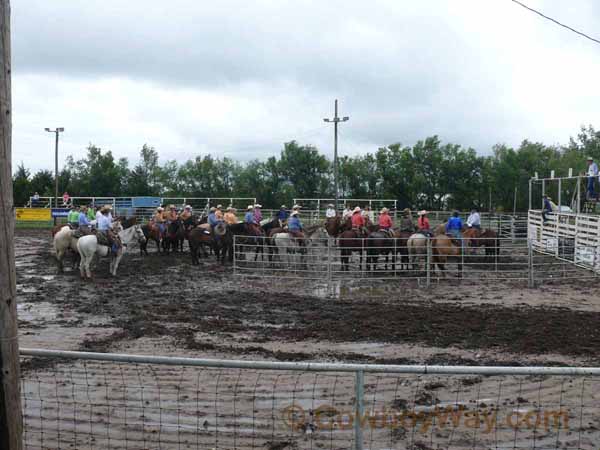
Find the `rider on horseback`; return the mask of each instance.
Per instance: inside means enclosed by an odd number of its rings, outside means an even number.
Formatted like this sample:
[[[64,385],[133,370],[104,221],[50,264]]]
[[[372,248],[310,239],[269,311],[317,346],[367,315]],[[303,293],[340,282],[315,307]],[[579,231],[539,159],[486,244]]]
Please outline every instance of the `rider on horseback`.
[[[256,223],[260,225],[260,224],[262,220],[262,213],[261,211],[262,205],[258,204],[255,204],[254,207],[254,218]]]
[[[254,211],[255,207],[252,205],[247,206],[247,211],[244,218],[244,222],[246,226],[247,233],[251,235],[260,236],[261,234],[260,225],[256,221]]]
[[[230,206],[226,209],[226,213],[224,215],[224,222],[228,224],[229,225],[237,224],[238,223],[238,219],[235,213],[235,209],[231,206]]]
[[[215,211],[215,216],[217,220],[217,221],[222,222],[224,217],[223,216],[222,208],[223,208],[221,204],[218,204]]]
[[[178,215],[176,206],[174,205],[169,205],[169,210],[166,217],[167,223],[168,224],[177,220],[178,219]]]
[[[305,237],[302,231],[303,227],[301,222],[299,218],[299,211],[293,211],[290,216],[288,220],[288,232],[293,238],[302,239]]]
[[[392,237],[393,231],[392,232],[393,224],[392,218],[389,215],[389,210],[384,207],[380,212],[378,219],[379,230],[386,232],[389,237]]]
[[[180,218],[184,223],[192,217],[192,208],[189,204],[184,207],[184,211],[180,214]]]
[[[426,210],[422,210],[418,212],[417,228],[418,232],[426,236],[431,237],[433,236],[433,233],[431,232],[430,225],[429,221],[427,217],[428,212]]]
[[[88,207],[86,206],[82,206],[79,214],[78,221],[78,228],[80,232],[84,235],[89,234],[91,225],[90,219],[89,221],[87,213],[88,211]]]
[[[471,228],[471,227],[474,228],[479,231],[481,230],[481,222],[480,215],[477,210],[476,208],[473,208],[467,220],[467,226]]]
[[[110,205],[106,205],[100,209],[101,214],[98,219],[97,226],[97,231],[106,238],[111,247],[112,251],[116,254],[120,247],[120,242],[118,236],[114,233],[113,229],[112,216],[110,212],[112,208]]]
[[[329,204],[326,211],[325,215],[326,219],[336,217],[337,213],[333,204]]]
[[[357,232],[360,235],[366,235],[367,231],[365,228],[365,219],[361,212],[361,208],[358,206],[356,206],[352,213],[351,221],[353,230]]]
[[[277,214],[277,218],[279,221],[280,226],[283,227],[286,223],[288,219],[289,215],[289,213],[287,210],[285,205],[281,205],[281,206]]]
[[[446,226],[446,233],[454,239],[458,245],[462,246],[462,236],[461,231],[462,233],[463,224],[458,211],[454,211],[451,218],[450,217]]]
[[[412,218],[412,214],[409,208],[405,208],[403,211],[403,217],[400,223],[400,231],[411,232],[411,233],[415,231],[415,227]]]
[[[156,210],[156,212],[152,219],[153,223],[155,227],[158,227],[160,237],[163,238],[166,231],[166,219],[164,213],[164,208],[159,206]]]

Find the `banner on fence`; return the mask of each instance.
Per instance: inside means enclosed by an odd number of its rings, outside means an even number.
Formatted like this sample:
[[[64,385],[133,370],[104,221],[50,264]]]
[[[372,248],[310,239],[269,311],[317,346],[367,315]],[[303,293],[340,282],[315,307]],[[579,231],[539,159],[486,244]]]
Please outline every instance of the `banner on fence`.
[[[15,208],[16,216],[16,220],[21,221],[46,221],[51,220],[51,210],[47,208]]]
[[[157,207],[161,205],[162,198],[158,197],[132,197],[132,206],[135,208],[140,208]]]
[[[67,217],[71,209],[67,208],[52,208],[51,210],[51,214],[52,218]]]

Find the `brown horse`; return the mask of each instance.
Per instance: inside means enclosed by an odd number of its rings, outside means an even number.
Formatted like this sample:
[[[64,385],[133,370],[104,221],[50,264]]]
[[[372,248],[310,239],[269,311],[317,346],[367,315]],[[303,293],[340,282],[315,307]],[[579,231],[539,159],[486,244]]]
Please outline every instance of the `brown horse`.
[[[193,265],[199,265],[199,260],[198,256],[201,250],[203,256],[207,259],[208,255],[205,246],[213,248],[215,244],[215,241],[211,232],[203,228],[199,227],[195,227],[189,231],[188,236],[188,241]]]
[[[484,247],[486,256],[494,256],[499,253],[500,243],[496,231],[489,229],[483,231],[473,228],[469,228],[462,232],[466,248],[467,247],[473,248],[473,253],[477,247]]]
[[[326,221],[324,226],[329,236],[336,237],[343,232],[352,229],[351,220],[350,218],[344,219],[336,215],[335,217],[329,218]]]
[[[392,258],[392,270],[395,270],[395,257],[394,238],[384,231],[374,231],[369,233],[365,241],[364,246],[367,254],[366,261],[367,272],[371,270],[371,264],[373,264],[373,270],[377,272],[377,266],[379,255],[385,255],[385,263],[384,270],[387,270],[390,253]]]
[[[358,252],[360,257],[359,264],[359,270],[362,270],[362,266],[364,245],[364,236],[353,230],[348,230],[342,232],[338,237],[338,245],[340,249],[342,271],[349,271],[349,262],[353,252]]]
[[[161,247],[160,243],[161,239],[160,231],[158,226],[152,223],[148,223],[141,227],[143,233],[146,239],[144,242],[140,244],[140,255],[148,255],[147,248],[148,241],[153,240],[156,244],[158,253],[162,252],[161,251]]]
[[[461,259],[462,251],[462,247],[454,243],[451,237],[444,235],[437,236],[434,236],[431,241],[432,253],[431,271],[434,272],[435,263],[445,276],[445,265],[450,257],[459,257],[457,265],[458,273],[458,277],[462,278],[462,263]]]

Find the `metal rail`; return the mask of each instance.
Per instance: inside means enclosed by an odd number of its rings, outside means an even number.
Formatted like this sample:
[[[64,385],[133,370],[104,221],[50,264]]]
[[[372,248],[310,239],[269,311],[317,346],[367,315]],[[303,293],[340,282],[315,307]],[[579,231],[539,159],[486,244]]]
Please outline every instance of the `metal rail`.
[[[554,367],[534,366],[530,367],[510,366],[452,366],[430,365],[395,365],[295,362],[252,361],[158,356],[127,354],[68,351],[24,348],[20,348],[20,356],[117,362],[128,363],[223,368],[328,372],[348,372],[385,373],[422,374],[466,375],[536,375],[559,376],[600,376],[600,367]]]

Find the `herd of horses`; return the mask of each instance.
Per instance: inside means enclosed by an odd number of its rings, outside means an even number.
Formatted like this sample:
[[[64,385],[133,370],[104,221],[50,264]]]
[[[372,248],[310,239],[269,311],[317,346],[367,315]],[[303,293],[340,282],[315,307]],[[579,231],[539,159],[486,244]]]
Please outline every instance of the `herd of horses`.
[[[429,245],[431,253],[430,263],[432,267],[436,266],[444,274],[448,262],[453,259],[457,264],[459,277],[462,273],[462,257],[465,252],[474,252],[478,248],[483,247],[487,257],[494,257],[498,255],[500,244],[496,231],[490,229],[480,230],[473,228],[463,228],[461,242],[454,239],[446,234],[445,223],[439,225],[433,229],[430,235],[414,230],[404,230],[396,229],[383,231],[376,225],[368,223],[364,230],[353,230],[350,218],[345,220],[337,216],[326,220],[325,227],[329,236],[336,238],[340,253],[341,266],[343,271],[348,271],[350,258],[354,252],[359,254],[359,270],[362,270],[363,254],[366,255],[366,271],[377,270],[378,258],[384,255],[386,271],[391,258],[391,268],[395,272],[397,259],[401,270],[418,270],[421,262],[426,261]]]
[[[119,218],[116,222],[117,232],[124,246],[122,253],[112,257],[110,268],[111,274],[115,275],[120,260],[129,243],[137,240],[141,255],[148,255],[148,241],[155,242],[158,253],[184,252],[184,241],[188,241],[192,264],[197,265],[202,257],[207,258],[211,252],[221,264],[233,261],[234,251],[241,260],[253,254],[255,261],[266,256],[271,263],[284,257],[306,254],[311,248],[316,249],[331,245],[338,248],[342,271],[349,271],[352,255],[356,253],[359,257],[359,270],[363,269],[363,258],[366,271],[376,270],[380,258],[385,258],[384,266],[386,271],[389,263],[394,272],[398,261],[400,270],[418,270],[429,254],[432,267],[436,265],[441,272],[445,273],[445,266],[454,256],[460,277],[462,270],[462,254],[484,246],[486,256],[495,256],[499,250],[499,240],[494,230],[463,229],[461,243],[445,234],[445,224],[441,224],[432,230],[431,237],[417,231],[405,231],[398,229],[380,230],[378,226],[370,223],[362,230],[352,229],[351,220],[345,220],[338,216],[326,220],[324,224],[313,225],[305,229],[303,240],[292,237],[277,218],[267,219],[258,226],[250,227],[243,223],[231,224],[221,223],[212,228],[207,222],[207,217],[194,215],[185,220],[178,219],[167,224],[163,234],[153,222],[138,226],[136,219]],[[108,247],[98,243],[95,235],[78,237],[76,231],[67,226],[60,225],[53,229],[54,243],[59,270],[63,268],[62,260],[69,248],[75,252],[82,276],[90,277],[90,263],[95,255],[104,256],[110,253]]]

